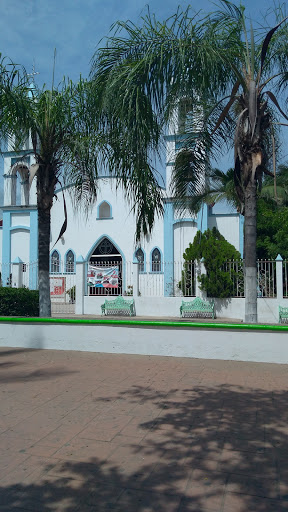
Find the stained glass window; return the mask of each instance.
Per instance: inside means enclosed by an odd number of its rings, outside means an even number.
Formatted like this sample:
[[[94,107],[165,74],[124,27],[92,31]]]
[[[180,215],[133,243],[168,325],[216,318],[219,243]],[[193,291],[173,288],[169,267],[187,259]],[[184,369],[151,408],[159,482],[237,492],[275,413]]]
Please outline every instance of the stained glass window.
[[[159,250],[160,249],[155,248],[152,253],[152,272],[160,272],[161,270],[161,254]]]

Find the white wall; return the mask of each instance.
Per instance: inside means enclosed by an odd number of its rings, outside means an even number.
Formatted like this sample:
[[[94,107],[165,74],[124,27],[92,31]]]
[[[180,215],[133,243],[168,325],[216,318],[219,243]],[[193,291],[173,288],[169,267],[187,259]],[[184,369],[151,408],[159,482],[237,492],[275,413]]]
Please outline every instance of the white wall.
[[[188,248],[189,244],[194,242],[193,241],[197,231],[197,223],[190,221],[183,221],[174,225],[174,262],[183,262],[183,255],[184,251]]]
[[[114,181],[113,179],[99,179],[99,191],[97,201],[95,205],[89,212],[88,218],[79,206],[75,208],[67,191],[65,191],[65,196],[67,204],[68,222],[67,230],[64,236],[64,244],[61,240],[56,244],[55,248],[60,252],[62,260],[68,249],[72,248],[76,254],[77,258],[80,254],[86,259],[88,253],[99,238],[105,234],[117,245],[124,254],[126,261],[133,262],[133,256],[136,247],[135,243],[136,221],[134,215],[130,212],[131,206],[126,202],[120,189],[116,192]],[[153,230],[153,235],[141,241],[141,246],[146,254],[146,260],[149,261],[151,250],[156,246],[160,248],[163,254],[163,219],[156,218],[155,226]],[[62,193],[57,193],[58,200],[54,201],[51,218],[51,248],[58,237],[64,219],[63,204]],[[108,201],[112,207],[112,219],[97,219],[97,206],[104,200]]]
[[[223,329],[206,329],[178,327],[144,327],[109,325],[86,325],[26,323],[8,323],[2,322],[0,326],[0,347],[19,347],[45,349],[70,350],[130,354],[153,355],[228,360],[262,362],[288,364],[288,355],[287,332],[276,332]]]
[[[163,318],[180,318],[180,307],[182,300],[188,301],[188,298],[176,297],[145,297],[141,296],[134,298],[135,302],[136,317],[153,317],[158,319]],[[216,318],[219,319],[223,318],[237,320],[241,323],[245,318],[245,298],[231,298],[229,299],[215,299],[215,304]],[[275,297],[275,299],[257,298],[258,310],[258,323],[278,323],[279,317],[279,305],[283,305],[288,307],[288,298],[285,304],[285,298],[279,302]],[[101,306],[107,297],[94,297],[84,296],[84,314],[91,315],[101,315]],[[113,297],[108,297],[109,301]],[[76,308],[76,314],[78,313]]]
[[[216,214],[214,215],[209,215],[208,220],[208,228],[211,229],[215,226],[230,244],[231,243],[238,251],[240,250],[239,243],[240,242],[239,237],[239,214],[232,215]]]
[[[23,226],[30,226],[30,215],[29,213],[25,214],[24,212],[16,213],[12,212],[14,213],[11,213],[11,227],[22,225]]]

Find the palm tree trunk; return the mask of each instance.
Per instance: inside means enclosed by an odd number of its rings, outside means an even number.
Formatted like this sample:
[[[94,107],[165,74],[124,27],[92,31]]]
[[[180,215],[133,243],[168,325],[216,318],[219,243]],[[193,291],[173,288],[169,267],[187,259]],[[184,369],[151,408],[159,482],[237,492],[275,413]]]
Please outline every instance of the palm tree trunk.
[[[39,317],[51,317],[51,306],[50,289],[49,266],[50,234],[50,224],[51,210],[48,208],[43,208],[43,204],[41,200],[42,205],[38,203],[38,261],[39,283]]]
[[[244,248],[245,270],[245,323],[257,323],[257,277],[256,254],[256,240],[257,236],[256,229],[256,180],[250,180],[245,190],[245,214],[244,237]]]

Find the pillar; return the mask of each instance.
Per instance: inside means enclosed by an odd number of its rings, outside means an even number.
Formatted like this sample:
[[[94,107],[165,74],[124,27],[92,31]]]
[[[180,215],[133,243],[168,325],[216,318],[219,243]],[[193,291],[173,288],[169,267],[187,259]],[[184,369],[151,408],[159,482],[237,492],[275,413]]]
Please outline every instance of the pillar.
[[[277,300],[279,301],[283,299],[283,260],[280,254],[279,253],[276,259],[276,282],[277,296]]]
[[[133,297],[138,297],[139,295],[139,265],[138,260],[137,262],[133,262]]]
[[[77,258],[76,263],[76,294],[75,309],[75,313],[79,315],[83,315],[84,313],[84,297],[85,293],[86,275],[86,263],[82,255]]]
[[[17,288],[22,288],[23,284],[23,262],[18,256],[12,263],[12,287]]]

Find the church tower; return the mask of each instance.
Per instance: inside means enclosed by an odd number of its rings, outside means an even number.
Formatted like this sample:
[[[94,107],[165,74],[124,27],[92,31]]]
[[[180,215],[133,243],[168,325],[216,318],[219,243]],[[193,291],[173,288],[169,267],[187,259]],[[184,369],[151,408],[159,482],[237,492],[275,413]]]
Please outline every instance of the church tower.
[[[32,147],[31,139],[28,137],[21,150],[16,153],[13,148],[13,140],[6,142],[5,152],[3,150],[4,168],[4,198],[3,205],[0,206],[3,212],[2,241],[2,280],[3,286],[12,285],[11,278],[11,264],[16,261],[28,266],[28,272],[30,268],[30,264],[37,261],[38,254],[37,233],[38,227],[37,212],[36,181],[30,174],[31,167],[35,162]],[[30,289],[37,289],[37,273],[34,269],[27,277],[27,283]]]

